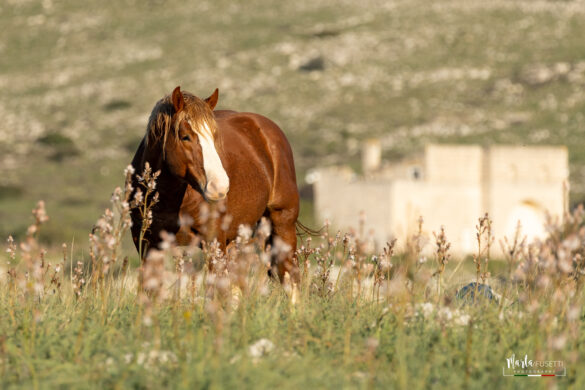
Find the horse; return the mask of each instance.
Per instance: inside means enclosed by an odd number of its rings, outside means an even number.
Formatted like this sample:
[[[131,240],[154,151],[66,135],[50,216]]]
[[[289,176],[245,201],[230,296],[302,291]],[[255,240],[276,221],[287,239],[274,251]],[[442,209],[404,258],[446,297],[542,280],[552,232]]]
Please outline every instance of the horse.
[[[203,209],[220,204],[231,220],[228,226],[221,226],[222,218],[215,216],[213,234],[225,254],[227,245],[236,239],[240,224],[255,228],[263,217],[269,220],[272,228],[268,242],[279,245],[284,252],[272,256],[270,274],[277,275],[282,283],[287,272],[297,285],[300,277],[295,255],[297,240],[296,228],[299,212],[299,197],[292,149],[283,131],[271,120],[259,114],[226,110],[215,110],[219,95],[218,88],[205,100],[177,87],[171,93],[158,101],[152,110],[144,136],[131,163],[135,171],[132,181],[134,192],[139,185],[137,176],[143,173],[147,162],[154,171],[160,171],[156,185],[158,200],[152,208],[152,220],[140,243],[143,219],[137,207],[131,209],[133,242],[145,260],[148,249],[159,247],[162,231],[175,234],[178,245],[187,245],[196,237],[204,237],[208,223],[201,217]]]

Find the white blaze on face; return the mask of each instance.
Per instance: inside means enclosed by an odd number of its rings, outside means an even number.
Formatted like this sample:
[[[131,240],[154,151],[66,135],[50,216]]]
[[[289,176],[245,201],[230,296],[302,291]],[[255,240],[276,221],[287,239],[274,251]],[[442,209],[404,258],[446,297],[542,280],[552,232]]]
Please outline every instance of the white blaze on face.
[[[204,189],[205,197],[210,200],[219,200],[225,197],[229,189],[229,179],[215,147],[213,136],[207,123],[204,123],[202,131],[198,134],[201,147],[202,148],[203,164],[207,182]]]

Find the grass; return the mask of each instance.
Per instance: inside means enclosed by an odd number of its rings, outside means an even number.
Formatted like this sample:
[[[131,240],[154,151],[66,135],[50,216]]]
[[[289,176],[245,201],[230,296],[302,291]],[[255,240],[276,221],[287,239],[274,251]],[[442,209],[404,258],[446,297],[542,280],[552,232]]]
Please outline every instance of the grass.
[[[329,235],[301,240],[298,255],[302,275],[300,287],[268,279],[264,252],[266,238],[260,233],[251,238],[243,231],[227,257],[207,245],[176,248],[171,237],[165,237],[166,249],[150,251],[144,266],[129,261],[122,245],[129,218],[128,197],[132,188],[114,190],[111,208],[97,221],[86,259],[72,256],[71,248],[64,244],[62,254],[45,252],[37,239],[48,219],[43,201],[38,204],[21,245],[10,239],[0,265],[0,387],[5,388],[272,388],[518,388],[583,388],[583,375],[584,293],[583,284],[585,236],[583,208],[565,216],[563,225],[551,223],[549,239],[528,246],[519,232],[506,243],[507,260],[491,264],[486,247],[492,246],[489,215],[478,220],[478,255],[464,259],[451,259],[448,240],[443,233],[435,236],[435,252],[424,256],[422,229],[408,240],[405,253],[394,254],[394,241],[377,253],[359,233]],[[510,377],[501,375],[513,355],[517,360],[562,361],[567,377],[543,378]],[[458,297],[457,291],[471,280],[494,292],[494,299],[472,299],[474,285],[468,285],[469,295]]]
[[[211,251],[192,248],[178,254],[173,246],[152,260],[145,292],[137,287],[142,271],[131,243],[123,234],[116,235],[114,249],[106,246],[107,230],[87,241],[96,220],[115,186],[123,183],[117,173],[132,159],[153,104],[177,85],[202,97],[220,87],[219,108],[258,112],[278,122],[293,146],[300,187],[309,168],[330,164],[359,165],[359,141],[374,136],[381,138],[386,157],[396,160],[419,150],[428,142],[546,144],[569,146],[572,204],[585,200],[585,125],[584,6],[581,2],[448,0],[334,2],[330,0],[269,1],[199,1],[190,5],[180,1],[6,1],[0,7],[0,237],[14,236],[19,245],[0,256],[0,388],[450,388],[584,388],[583,309],[583,215],[579,208],[560,227],[552,224],[551,236],[539,246],[518,243],[505,262],[486,262],[485,252],[465,259],[449,259],[446,241],[437,253],[429,244],[423,257],[414,237],[407,253],[373,252],[358,234],[302,241],[302,282],[298,293],[266,278],[262,244],[254,240],[240,246],[233,262],[215,258],[224,267],[213,276],[206,270]],[[567,378],[509,378],[501,372],[511,354],[539,361],[564,361]],[[465,305],[455,295],[463,285],[484,280],[500,298]],[[301,220],[315,227],[310,199],[302,200]],[[40,198],[52,218],[45,222],[39,207],[32,219],[25,217]],[[181,277],[181,295],[175,282]],[[67,243],[64,257],[59,245]]]

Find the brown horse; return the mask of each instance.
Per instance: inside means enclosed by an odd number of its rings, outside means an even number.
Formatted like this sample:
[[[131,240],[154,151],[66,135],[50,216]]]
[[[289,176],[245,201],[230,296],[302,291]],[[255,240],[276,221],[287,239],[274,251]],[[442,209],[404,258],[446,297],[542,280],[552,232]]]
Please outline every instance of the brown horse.
[[[145,135],[132,161],[137,175],[141,175],[147,161],[154,171],[161,170],[156,187],[159,194],[159,200],[152,210],[152,223],[144,237],[143,246],[154,248],[161,242],[160,233],[165,231],[177,234],[178,243],[186,246],[195,235],[203,236],[208,224],[201,219],[201,209],[206,205],[222,203],[226,214],[232,217],[228,227],[220,228],[221,221],[218,216],[215,221],[214,235],[224,252],[228,243],[235,239],[240,225],[256,226],[263,216],[272,222],[272,243],[278,237],[284,242],[285,254],[283,262],[273,256],[272,267],[282,281],[287,271],[297,283],[299,278],[298,268],[294,258],[296,247],[296,226],[299,210],[299,197],[291,148],[283,132],[274,122],[258,114],[221,110],[214,111],[218,98],[218,89],[205,101],[176,87],[172,93],[157,102],[151,114]],[[142,220],[139,212],[135,207],[132,211],[132,234],[138,249]],[[190,222],[180,226],[178,220]],[[133,186],[137,187],[138,183],[135,176]]]

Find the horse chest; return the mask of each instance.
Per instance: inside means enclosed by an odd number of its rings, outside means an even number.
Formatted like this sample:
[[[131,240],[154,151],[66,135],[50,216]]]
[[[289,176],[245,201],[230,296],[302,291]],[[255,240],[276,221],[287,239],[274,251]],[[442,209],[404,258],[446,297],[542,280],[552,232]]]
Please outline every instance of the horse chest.
[[[210,222],[217,225],[221,225],[222,220],[227,216],[231,222],[226,232],[228,240],[235,238],[237,231],[239,225],[255,226],[265,212],[269,197],[269,189],[268,184],[262,181],[244,181],[234,180],[225,201],[213,203],[209,203],[197,192],[189,188],[186,193],[181,206],[180,213],[180,219],[184,221],[189,221],[191,230],[198,233],[205,231],[209,224],[211,218],[217,219]]]

